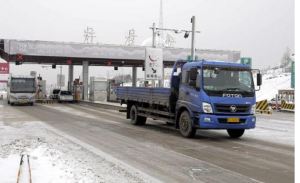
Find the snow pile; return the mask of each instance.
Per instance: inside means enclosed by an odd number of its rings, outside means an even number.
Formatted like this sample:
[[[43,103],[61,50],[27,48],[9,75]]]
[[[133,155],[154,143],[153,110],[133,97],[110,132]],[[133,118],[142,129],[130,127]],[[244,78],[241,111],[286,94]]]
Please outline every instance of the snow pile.
[[[4,100],[5,98],[6,100],[7,94],[7,92],[3,90],[0,90],[0,99],[2,95]]]
[[[144,182],[135,172],[131,172],[106,159],[105,157],[98,156],[82,147],[48,129],[42,122],[34,122],[26,123],[18,122],[11,126],[4,126],[0,119],[0,128],[1,136],[6,138],[0,138],[0,172],[1,182],[16,182],[19,166],[21,154],[26,154],[30,155],[32,182],[51,182],[55,183],[74,182]]]
[[[278,70],[270,70],[265,74],[263,75],[262,84],[260,91],[257,91],[256,94],[256,100],[258,101],[268,99],[266,100],[271,100],[271,99],[276,97],[276,94],[278,94],[278,90],[283,89],[290,89],[291,83],[291,73],[282,73]],[[256,78],[253,79],[256,80]]]

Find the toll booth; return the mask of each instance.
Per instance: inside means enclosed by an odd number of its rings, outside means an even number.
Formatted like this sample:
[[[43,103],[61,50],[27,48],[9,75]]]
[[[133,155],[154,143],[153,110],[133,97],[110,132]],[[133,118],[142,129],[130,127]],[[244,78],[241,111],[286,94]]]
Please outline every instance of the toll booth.
[[[46,80],[42,80],[42,78],[43,77],[39,76],[37,78],[37,84],[38,88],[37,89],[38,97],[36,98],[41,99],[45,99],[47,98],[46,93]]]
[[[108,81],[106,76],[100,77],[96,77],[92,76],[94,77],[90,77],[90,85],[89,96],[89,100],[92,101],[106,102],[107,100],[107,89]]]
[[[73,83],[73,96],[74,100],[82,100],[83,98],[83,83],[78,80],[80,79],[75,79],[75,81]]]
[[[294,89],[282,89],[278,91],[278,96],[281,101],[283,100],[287,103],[289,104],[293,104],[295,103],[294,100],[295,96],[294,91]]]
[[[117,82],[113,79],[109,79],[108,81],[107,94],[107,101],[112,102],[118,102],[116,92],[116,90],[118,86],[122,86],[124,84],[122,83],[115,83]]]

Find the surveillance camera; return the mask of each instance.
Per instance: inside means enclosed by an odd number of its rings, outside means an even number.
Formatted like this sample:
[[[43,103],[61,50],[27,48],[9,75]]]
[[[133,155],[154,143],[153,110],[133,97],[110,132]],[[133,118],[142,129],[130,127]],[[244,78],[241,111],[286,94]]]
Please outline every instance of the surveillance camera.
[[[188,38],[189,36],[189,32],[187,30],[184,36],[184,38]]]

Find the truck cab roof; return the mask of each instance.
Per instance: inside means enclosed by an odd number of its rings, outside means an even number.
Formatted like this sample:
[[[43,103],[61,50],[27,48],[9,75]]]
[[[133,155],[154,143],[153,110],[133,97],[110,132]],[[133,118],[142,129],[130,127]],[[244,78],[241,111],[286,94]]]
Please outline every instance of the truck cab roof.
[[[237,63],[229,62],[211,61],[190,61],[192,62],[188,62],[182,67],[185,68],[190,67],[209,66],[213,66],[230,67],[236,67],[249,68],[250,70],[250,65],[246,64]]]

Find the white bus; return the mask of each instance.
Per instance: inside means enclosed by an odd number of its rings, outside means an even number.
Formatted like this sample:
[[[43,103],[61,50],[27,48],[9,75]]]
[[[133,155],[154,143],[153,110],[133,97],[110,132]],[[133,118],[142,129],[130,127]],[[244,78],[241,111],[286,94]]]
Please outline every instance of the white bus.
[[[26,104],[33,105],[33,104],[35,101],[35,97],[37,84],[36,79],[34,76],[15,76],[11,75],[8,79],[7,90],[7,96],[8,104],[12,105],[17,104]]]

